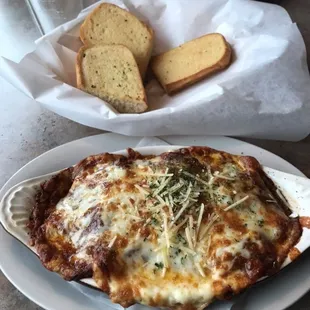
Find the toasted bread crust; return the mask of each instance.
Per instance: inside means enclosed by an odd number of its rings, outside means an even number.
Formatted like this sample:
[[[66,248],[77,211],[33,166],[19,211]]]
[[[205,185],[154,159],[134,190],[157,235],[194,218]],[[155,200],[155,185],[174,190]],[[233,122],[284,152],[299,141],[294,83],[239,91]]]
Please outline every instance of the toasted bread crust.
[[[81,63],[82,63],[82,59],[85,49],[86,51],[88,47],[86,46],[82,46],[78,52],[76,58],[76,62],[75,66],[76,72],[76,76],[77,88],[83,90],[85,86],[83,77]]]
[[[150,45],[150,49],[149,47],[148,52],[145,58],[145,61],[139,66],[142,67],[140,71],[142,79],[143,80],[146,74],[148,67],[152,54],[154,46],[154,31],[148,24],[144,23],[142,23],[146,28],[150,34],[151,38]]]
[[[229,44],[221,34],[218,34],[223,40],[225,44],[226,48],[224,53],[221,59],[217,63],[194,74],[188,76],[175,82],[166,84],[163,83],[158,79],[165,90],[167,94],[171,95],[203,79],[208,76],[225,68],[231,63],[232,50]],[[160,61],[166,52],[161,54],[154,57],[151,61],[151,67],[155,75],[156,75],[154,68],[157,66],[157,62]]]

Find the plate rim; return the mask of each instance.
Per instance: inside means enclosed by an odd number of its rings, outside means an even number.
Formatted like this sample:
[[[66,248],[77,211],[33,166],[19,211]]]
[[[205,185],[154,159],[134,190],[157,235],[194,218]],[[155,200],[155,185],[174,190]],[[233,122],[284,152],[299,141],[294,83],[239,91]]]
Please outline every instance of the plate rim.
[[[33,163],[34,161],[47,155],[51,153],[57,149],[70,147],[70,143],[72,147],[75,143],[82,142],[88,142],[93,139],[97,140],[100,136],[104,136],[108,139],[114,136],[120,136],[126,139],[126,137],[118,134],[112,133],[101,133],[103,134],[94,135],[74,140],[58,146],[47,151],[41,154],[30,161],[23,166],[8,179],[2,187],[0,191],[0,198],[2,199],[10,187],[14,186],[20,182],[11,185],[7,188],[10,183],[18,175],[27,167]],[[229,137],[221,136],[199,136],[206,140],[211,139],[228,140],[236,142],[241,142],[243,146],[249,146],[253,148],[257,151],[262,151],[266,154],[271,155],[275,160],[279,160],[289,168],[297,172],[299,176],[305,176],[300,170],[290,163],[281,157],[269,151],[257,146],[247,142],[237,139]],[[38,305],[44,308],[50,309],[54,309],[53,306],[49,306],[48,304],[40,302],[36,297],[31,294],[25,293],[23,287],[19,285],[16,281],[12,280],[9,274],[2,266],[1,257],[0,259],[0,267],[3,273],[8,280],[23,294],[28,298]],[[307,291],[303,292],[297,299],[292,300],[291,303],[286,305],[286,308],[302,297]],[[172,138],[177,136],[161,136],[163,137],[158,137],[165,142],[167,141],[164,139]],[[132,137],[137,139],[137,143],[144,137]],[[177,137],[186,137],[190,137],[188,136],[179,136]],[[115,151],[106,151],[109,152],[117,152]],[[192,136],[193,138],[198,136]],[[151,147],[150,145],[145,147]]]

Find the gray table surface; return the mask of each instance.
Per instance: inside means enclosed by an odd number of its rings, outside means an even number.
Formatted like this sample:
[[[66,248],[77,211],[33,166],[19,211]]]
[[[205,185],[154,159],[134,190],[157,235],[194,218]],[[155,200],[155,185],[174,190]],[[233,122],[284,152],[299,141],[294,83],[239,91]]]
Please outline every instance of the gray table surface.
[[[11,175],[30,160],[52,148],[70,141],[91,135],[101,133],[101,131],[75,123],[42,108],[38,105],[30,104],[30,100],[0,78],[0,96],[1,100],[0,127],[0,163],[1,171],[0,188]],[[96,2],[95,0],[0,0],[0,32],[1,36],[0,55],[13,59],[18,60],[26,53],[32,50],[34,46],[33,41],[57,26],[75,17],[80,10]],[[244,140],[266,149],[286,159],[310,177],[310,165],[309,161],[310,145],[310,136],[297,143],[289,142],[271,141],[251,139]],[[42,309],[21,294],[0,272],[0,310],[29,310]],[[288,11],[294,21],[298,24],[308,48],[308,60],[310,60],[310,0],[285,0],[281,3]],[[293,310],[310,309],[310,292],[288,309]]]

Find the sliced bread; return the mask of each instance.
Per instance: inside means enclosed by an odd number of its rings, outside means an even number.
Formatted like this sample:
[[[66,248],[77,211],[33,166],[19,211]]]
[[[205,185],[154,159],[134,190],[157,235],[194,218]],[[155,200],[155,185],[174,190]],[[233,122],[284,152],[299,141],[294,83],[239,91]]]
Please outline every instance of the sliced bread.
[[[209,34],[188,42],[178,47],[163,53],[154,57],[151,62],[151,68],[160,83],[168,94],[172,94],[198,81],[215,72],[225,68],[230,64],[231,58],[231,49],[224,37],[221,34],[215,33],[213,34]]]
[[[90,47],[84,46],[79,51],[76,62],[77,82],[77,87],[82,90],[100,98],[111,104],[117,111],[125,113],[139,113],[147,110],[147,101],[143,85],[137,64],[133,55],[129,49],[122,45],[97,45]]]
[[[144,77],[151,56],[153,45],[153,30],[127,11],[115,5],[107,3],[102,3],[91,12],[80,27],[80,38],[85,45],[110,44],[119,44],[124,45],[130,49],[136,60],[142,77]]]

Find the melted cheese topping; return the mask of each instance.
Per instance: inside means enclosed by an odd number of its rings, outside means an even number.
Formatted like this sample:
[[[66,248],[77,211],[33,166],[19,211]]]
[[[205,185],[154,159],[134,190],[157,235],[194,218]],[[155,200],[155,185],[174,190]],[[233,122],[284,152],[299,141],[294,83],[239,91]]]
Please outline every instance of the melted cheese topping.
[[[116,163],[98,164],[93,171],[82,178],[76,178],[68,194],[57,204],[55,213],[59,214],[62,228],[58,233],[65,236],[77,251],[70,259],[85,261],[93,260],[89,248],[102,244],[116,252],[119,261],[125,266],[121,281],[112,273],[109,278],[109,291],[113,301],[123,303],[121,292],[128,286],[136,288],[132,297],[135,301],[150,305],[165,306],[173,306],[179,304],[191,304],[197,307],[208,304],[217,296],[225,293],[225,286],[229,286],[238,291],[251,281],[242,263],[256,258],[260,251],[264,252],[264,242],[275,244],[282,234],[283,227],[277,224],[278,219],[288,221],[268,190],[264,193],[252,184],[250,179],[244,181],[244,168],[234,161],[221,164],[216,170],[208,164],[199,165],[198,170],[189,165],[178,162],[163,161],[159,156],[149,159],[134,160],[130,165],[121,166]],[[231,285],[230,278],[236,275],[243,280],[241,284],[235,281]]]

